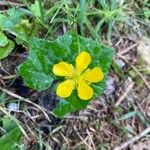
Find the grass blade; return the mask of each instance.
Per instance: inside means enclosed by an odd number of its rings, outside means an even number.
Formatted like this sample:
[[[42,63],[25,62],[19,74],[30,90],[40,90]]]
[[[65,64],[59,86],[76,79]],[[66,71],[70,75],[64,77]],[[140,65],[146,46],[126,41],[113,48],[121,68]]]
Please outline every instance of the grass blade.
[[[112,34],[113,23],[112,19],[111,21],[109,21],[108,27],[107,38],[110,45],[112,44],[111,40]]]
[[[81,35],[85,35],[84,34],[83,31],[84,33],[83,29],[84,31],[83,26],[84,22],[85,24],[86,12],[86,0],[80,0],[79,7],[78,20],[79,26],[80,24]]]
[[[117,7],[117,5],[116,0],[112,0],[111,3],[111,9],[112,11],[116,9]]]

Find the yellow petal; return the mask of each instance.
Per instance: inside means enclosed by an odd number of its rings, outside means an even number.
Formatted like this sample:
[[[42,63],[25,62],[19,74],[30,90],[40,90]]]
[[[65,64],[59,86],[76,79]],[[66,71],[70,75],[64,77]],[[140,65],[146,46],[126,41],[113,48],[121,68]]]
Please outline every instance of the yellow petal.
[[[82,52],[77,56],[76,61],[76,67],[77,71],[81,72],[80,73],[87,68],[91,61],[91,57],[90,54],[84,51]]]
[[[88,100],[92,98],[93,94],[93,89],[84,81],[80,81],[78,84],[77,88],[78,92],[78,97],[79,95],[80,99],[84,100]]]
[[[59,63],[54,65],[53,68],[53,73],[58,76],[71,76],[73,73],[73,66],[72,65],[65,62],[61,62]]]
[[[102,80],[103,80],[104,76],[104,74],[102,70],[98,67],[93,68],[92,70],[88,70],[84,72],[83,76],[84,80],[88,81],[92,83],[93,82],[98,82]]]
[[[57,88],[56,94],[60,97],[65,98],[70,96],[75,86],[75,84],[73,80],[69,80],[69,79],[59,84]]]

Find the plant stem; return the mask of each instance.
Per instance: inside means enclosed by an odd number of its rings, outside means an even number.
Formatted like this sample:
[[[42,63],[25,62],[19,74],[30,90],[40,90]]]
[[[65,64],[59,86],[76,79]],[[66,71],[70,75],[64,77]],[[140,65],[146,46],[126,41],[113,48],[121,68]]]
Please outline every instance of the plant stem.
[[[39,7],[41,16],[41,20],[44,21],[44,13],[43,9],[42,2],[41,0],[37,0],[39,4]]]

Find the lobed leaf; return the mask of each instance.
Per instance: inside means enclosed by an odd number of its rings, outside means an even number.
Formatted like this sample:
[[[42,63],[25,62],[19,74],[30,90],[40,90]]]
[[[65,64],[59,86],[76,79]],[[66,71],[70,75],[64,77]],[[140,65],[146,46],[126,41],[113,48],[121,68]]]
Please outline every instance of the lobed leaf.
[[[4,33],[0,32],[0,47],[4,47],[8,44],[8,40]]]
[[[17,128],[13,129],[13,130],[9,132],[5,135],[0,138],[0,146],[1,150],[12,150],[16,149],[16,146],[19,142],[21,138],[21,132],[19,128]]]
[[[0,47],[0,60],[6,58],[14,48],[14,42],[8,39],[8,44],[4,47]]]
[[[54,41],[50,42],[45,40],[36,39],[36,38],[31,41],[29,48],[29,56],[27,61],[22,64],[19,68],[19,73],[23,78],[25,82],[26,85],[32,88],[36,89],[40,91],[49,88],[51,85],[56,79],[60,81],[64,81],[64,78],[56,78],[53,73],[52,71],[53,65],[60,62],[60,61],[64,61],[72,64],[75,65],[75,60],[77,56],[81,51],[85,51],[89,52],[92,58],[92,61],[88,68],[98,67],[102,68],[103,71],[105,75],[106,76],[109,70],[110,65],[113,57],[114,55],[114,51],[113,49],[102,44],[96,42],[89,38],[85,38],[78,35],[74,33],[70,33],[60,37]],[[77,91],[73,91],[73,92],[70,97],[69,97],[65,99],[61,99],[54,112],[58,117],[62,117],[68,113],[85,108],[89,102],[90,101],[86,101],[80,100],[80,98],[76,95]],[[94,90],[94,95],[93,99],[98,97],[101,94],[105,87],[105,80],[102,80],[104,81],[91,85]]]

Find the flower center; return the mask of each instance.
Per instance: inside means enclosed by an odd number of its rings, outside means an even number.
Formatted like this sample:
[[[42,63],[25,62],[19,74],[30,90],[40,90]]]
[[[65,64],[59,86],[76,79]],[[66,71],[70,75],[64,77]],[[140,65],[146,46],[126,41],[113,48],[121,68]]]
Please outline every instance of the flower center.
[[[75,81],[77,84],[78,82],[81,78],[81,73],[76,70],[75,70],[71,77],[71,79]]]

